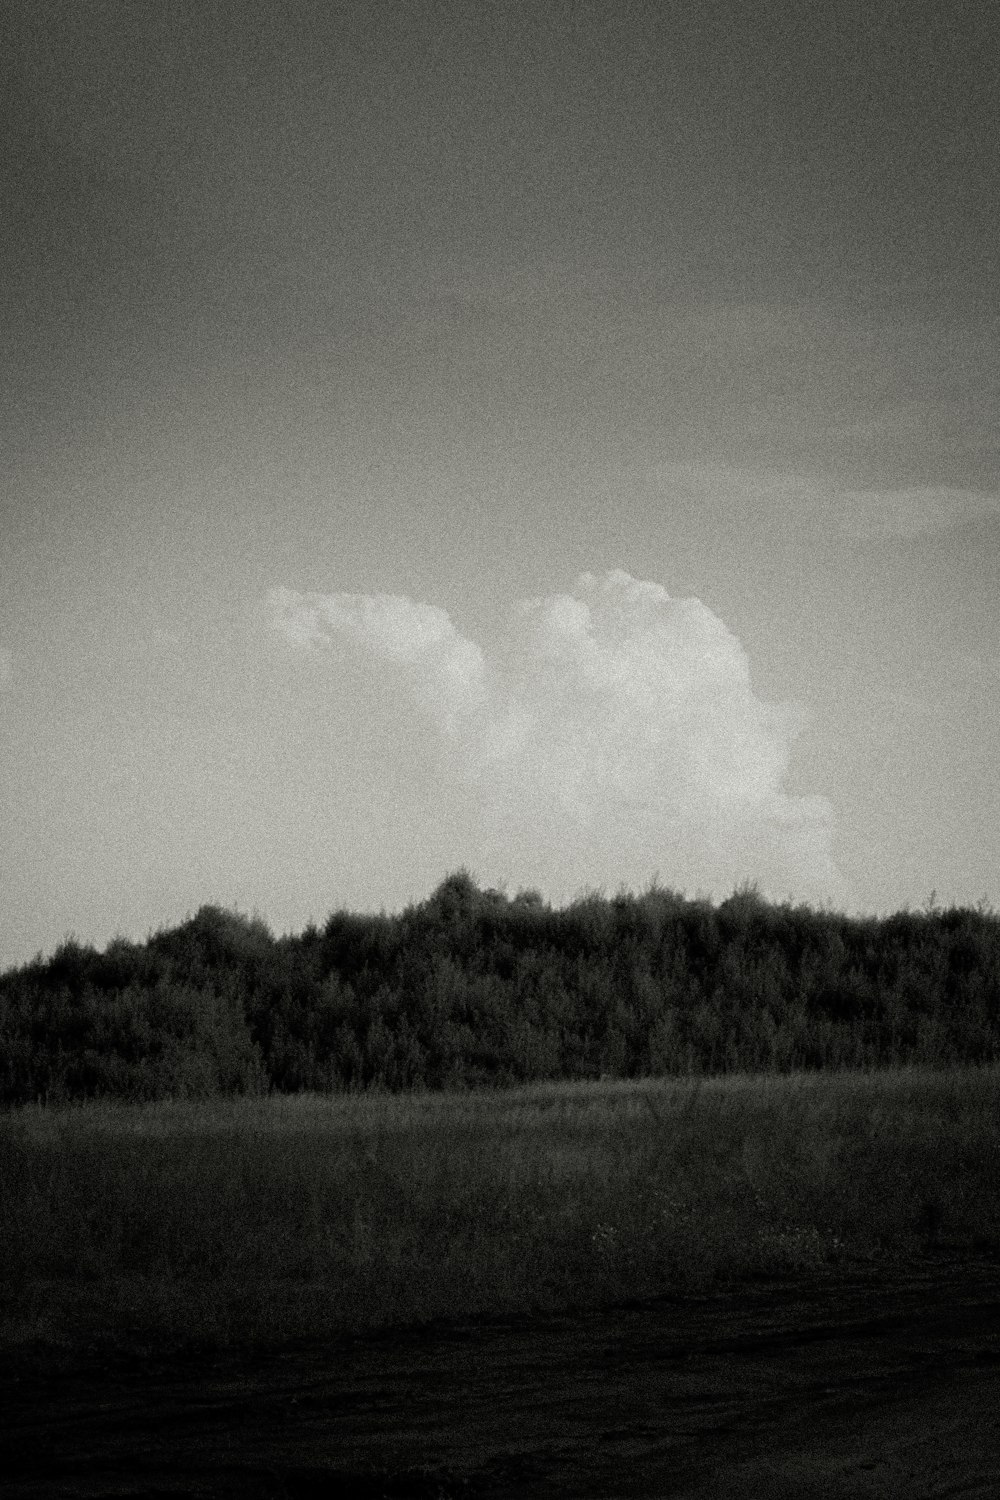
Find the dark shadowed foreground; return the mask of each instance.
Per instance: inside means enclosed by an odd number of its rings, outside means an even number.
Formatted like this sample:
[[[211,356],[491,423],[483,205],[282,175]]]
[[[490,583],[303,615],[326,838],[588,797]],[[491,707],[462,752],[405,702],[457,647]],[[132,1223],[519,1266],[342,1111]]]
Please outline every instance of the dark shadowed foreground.
[[[7,1500],[49,1497],[362,1497],[684,1497],[996,1496],[1000,1491],[1000,1260],[940,1255],[891,1270],[840,1268],[698,1297],[664,1298],[621,1308],[330,1339],[277,1352],[158,1358],[20,1348],[0,1373],[0,1489]]]

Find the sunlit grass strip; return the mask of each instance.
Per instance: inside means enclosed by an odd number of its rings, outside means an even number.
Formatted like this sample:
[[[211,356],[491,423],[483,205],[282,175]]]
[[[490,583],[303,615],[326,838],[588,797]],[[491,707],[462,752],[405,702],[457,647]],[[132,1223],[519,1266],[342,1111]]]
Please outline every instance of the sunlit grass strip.
[[[69,1340],[268,1341],[441,1317],[471,1317],[604,1302],[819,1266],[857,1257],[881,1260],[937,1244],[1000,1248],[1000,1069],[539,1085],[510,1091],[422,1095],[315,1096],[23,1110],[0,1118],[0,1338]]]

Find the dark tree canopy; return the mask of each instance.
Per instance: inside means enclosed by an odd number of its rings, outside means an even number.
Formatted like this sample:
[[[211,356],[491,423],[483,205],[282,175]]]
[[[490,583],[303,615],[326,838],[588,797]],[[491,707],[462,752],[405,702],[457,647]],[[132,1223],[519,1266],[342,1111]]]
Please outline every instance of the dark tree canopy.
[[[335,911],[322,927],[276,940],[263,922],[212,906],[140,945],[116,938],[103,953],[68,939],[50,956],[0,975],[0,1104],[110,1096],[136,1099],[262,1091],[458,1088],[545,1079],[990,1062],[1000,1057],[1000,921],[993,913],[958,908],[867,919],[767,902],[748,886],[716,906],[654,887],[642,895],[588,896],[557,910],[534,892],[481,891],[467,870],[448,875],[427,900],[393,916]]]

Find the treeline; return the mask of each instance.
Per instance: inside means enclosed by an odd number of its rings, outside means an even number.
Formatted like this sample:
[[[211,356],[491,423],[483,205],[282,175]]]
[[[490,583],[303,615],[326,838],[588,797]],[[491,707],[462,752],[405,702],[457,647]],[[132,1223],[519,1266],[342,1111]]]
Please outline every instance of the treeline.
[[[51,956],[0,975],[0,1104],[110,1096],[134,1099],[265,1091],[456,1088],[544,1079],[816,1069],[879,1065],[984,1063],[1000,1059],[1000,921],[994,913],[955,908],[864,919],[765,901],[748,888],[717,905],[654,888],[642,895],[590,896],[555,910],[530,891],[514,897],[479,888],[465,871],[450,875],[427,900],[394,916],[334,912],[323,927],[276,939],[262,922],[206,905],[189,921],[137,945],[117,938],[103,953],[68,940]]]

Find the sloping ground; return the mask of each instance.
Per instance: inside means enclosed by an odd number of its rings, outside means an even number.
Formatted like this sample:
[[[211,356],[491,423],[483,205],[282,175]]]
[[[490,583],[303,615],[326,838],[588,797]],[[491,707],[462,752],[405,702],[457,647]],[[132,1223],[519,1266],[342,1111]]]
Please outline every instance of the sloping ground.
[[[0,1492],[9,1500],[158,1496],[301,1500],[320,1496],[498,1500],[502,1497],[766,1497],[770,1500],[851,1497],[995,1496],[1000,1493],[1000,1262],[942,1257],[888,1273],[860,1270],[604,1311],[383,1334],[270,1353],[148,1358],[25,1351],[9,1356],[0,1373]]]

